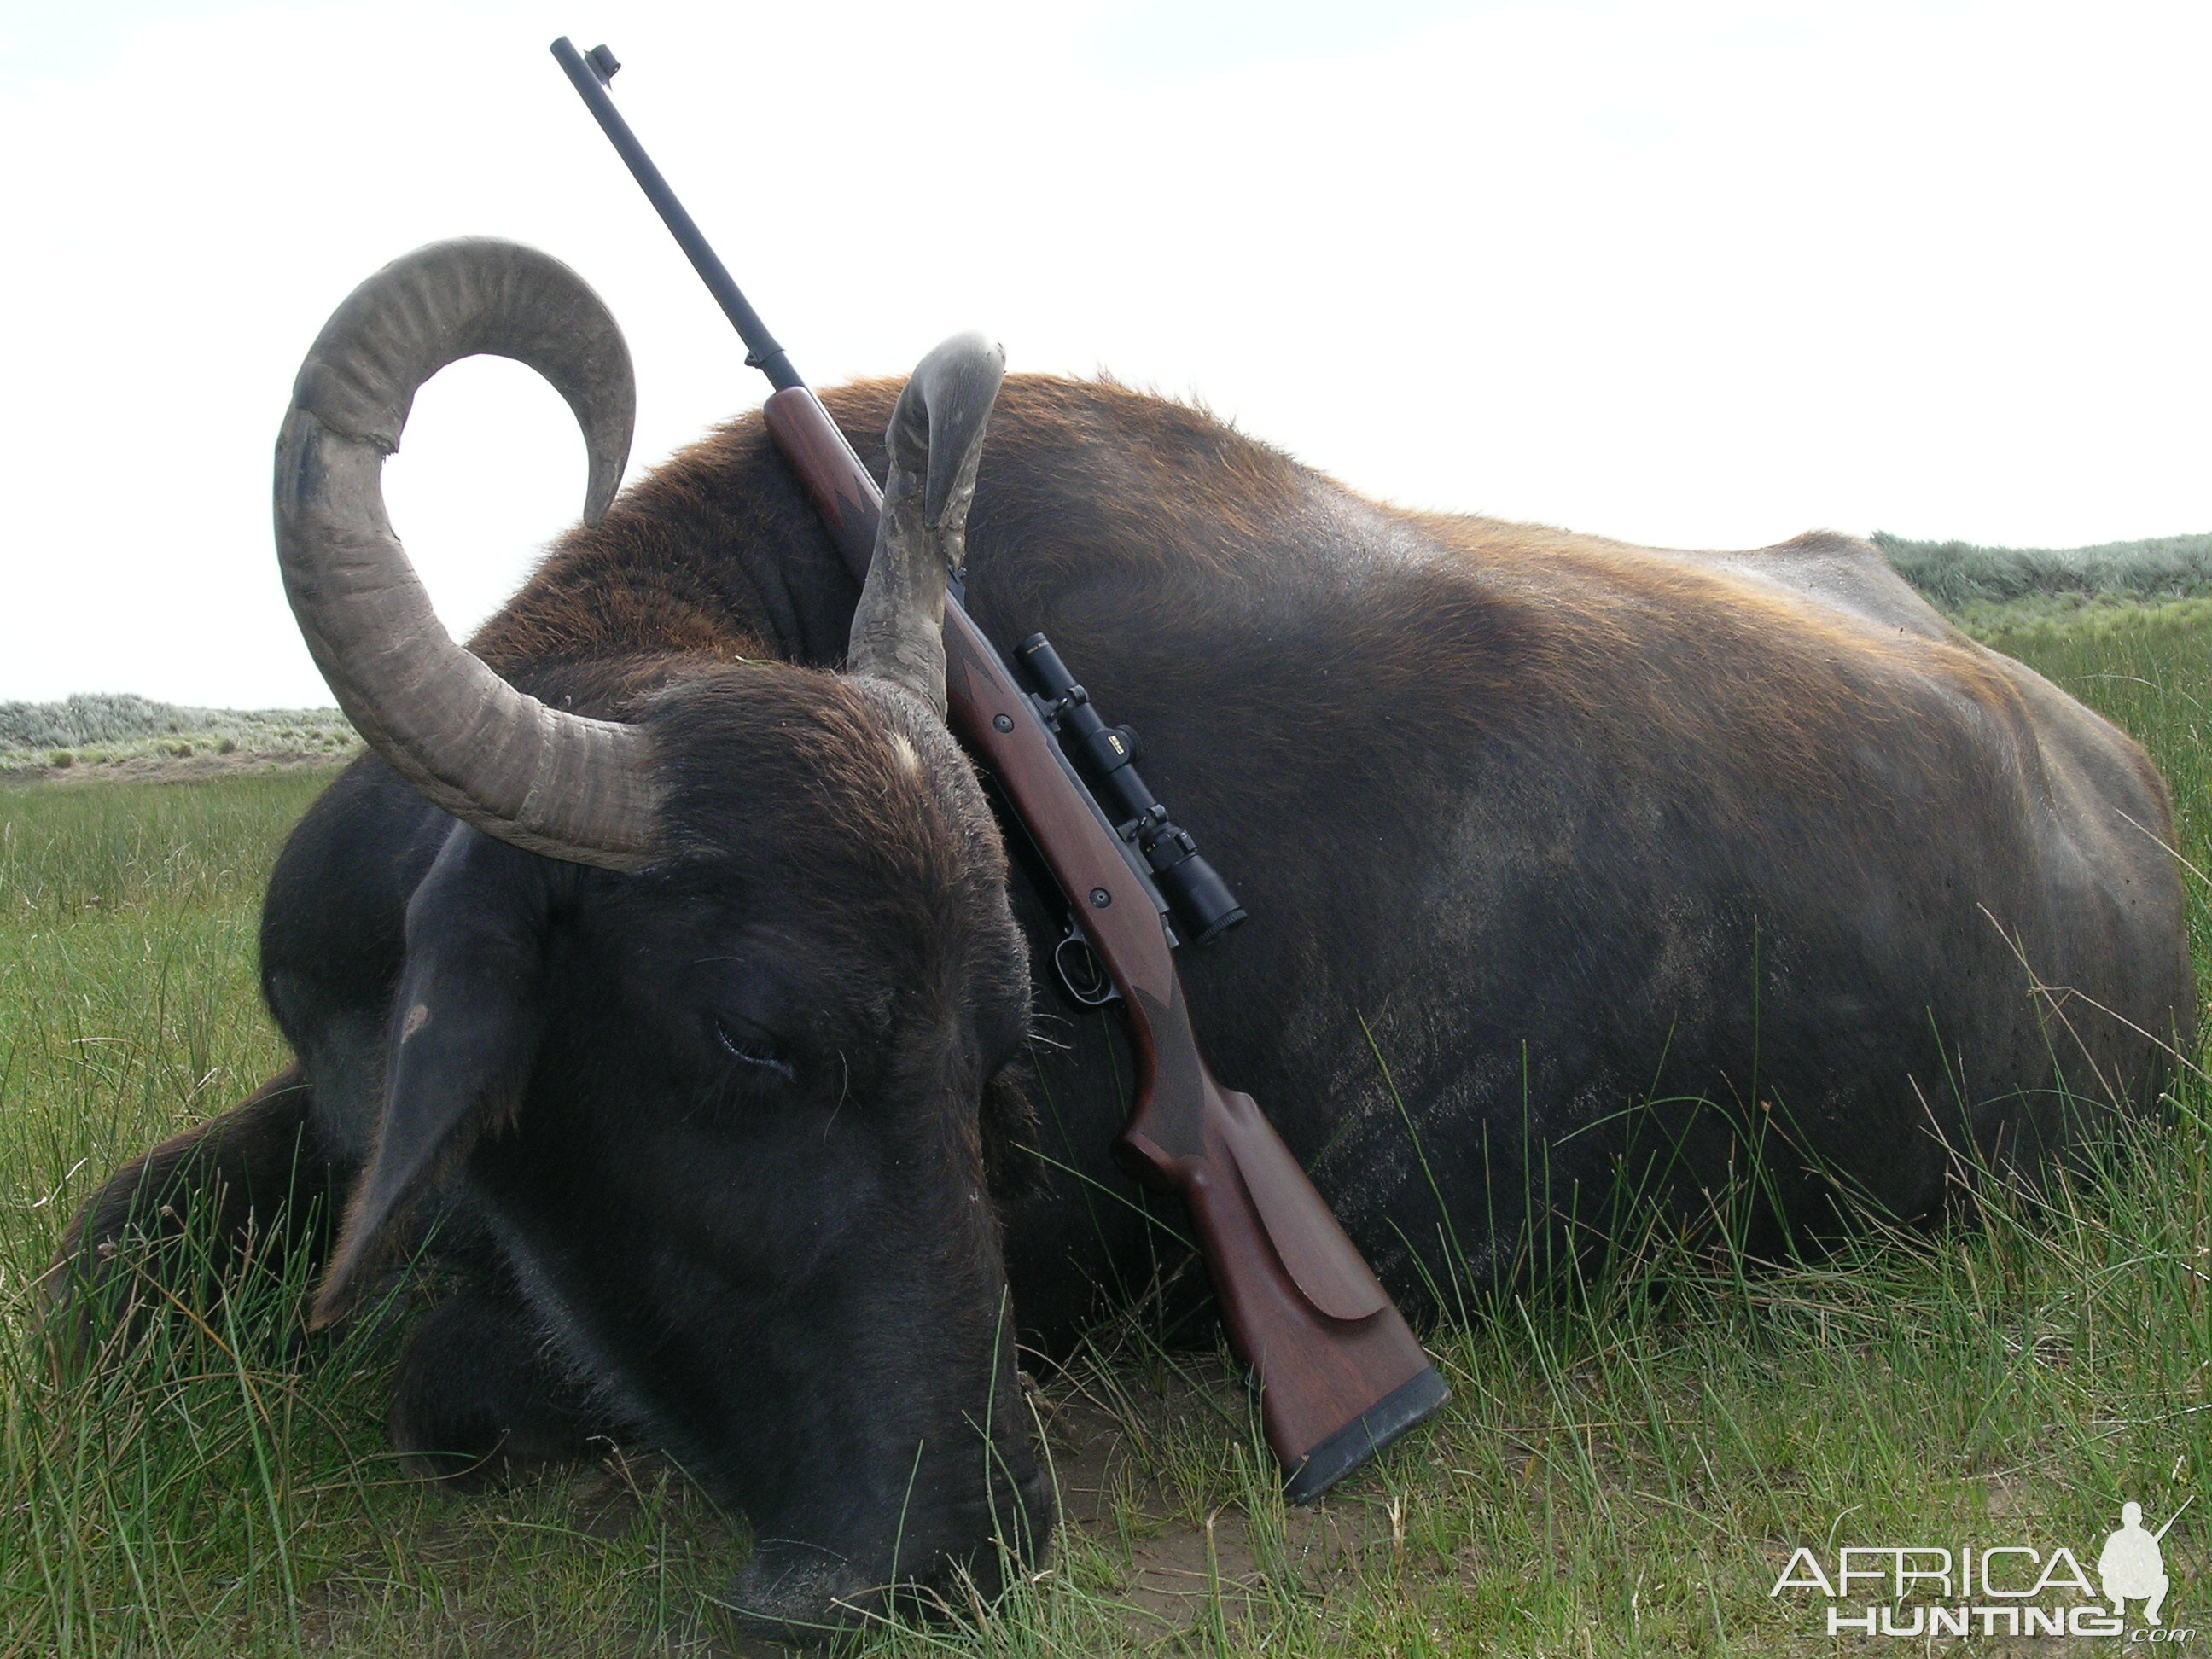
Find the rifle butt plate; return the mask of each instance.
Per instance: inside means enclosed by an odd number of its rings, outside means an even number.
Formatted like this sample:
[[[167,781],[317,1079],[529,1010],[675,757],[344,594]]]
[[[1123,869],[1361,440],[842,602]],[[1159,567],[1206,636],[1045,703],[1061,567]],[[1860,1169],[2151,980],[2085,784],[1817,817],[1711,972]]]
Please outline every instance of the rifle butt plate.
[[[1414,1376],[1316,1447],[1285,1474],[1285,1499],[1291,1505],[1310,1504],[1355,1469],[1432,1415],[1449,1400],[1449,1390],[1438,1372],[1431,1365]]]

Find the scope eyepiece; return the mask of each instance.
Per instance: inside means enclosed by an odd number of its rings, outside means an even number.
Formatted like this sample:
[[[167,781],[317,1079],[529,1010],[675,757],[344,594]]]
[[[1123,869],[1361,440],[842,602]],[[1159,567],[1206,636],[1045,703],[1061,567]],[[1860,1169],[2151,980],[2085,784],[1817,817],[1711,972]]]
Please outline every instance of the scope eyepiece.
[[[1247,914],[1226,884],[1205,858],[1194,853],[1164,869],[1155,865],[1155,880],[1190,931],[1194,943],[1209,944],[1245,920]]]

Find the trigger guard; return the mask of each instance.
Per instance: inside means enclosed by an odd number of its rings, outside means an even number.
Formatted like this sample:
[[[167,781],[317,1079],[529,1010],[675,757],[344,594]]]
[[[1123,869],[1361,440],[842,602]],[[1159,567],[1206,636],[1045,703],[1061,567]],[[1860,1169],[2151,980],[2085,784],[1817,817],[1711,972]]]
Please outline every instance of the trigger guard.
[[[1078,1003],[1089,1007],[1102,1006],[1119,999],[1121,994],[1092,952],[1079,929],[1073,925],[1054,949],[1052,958],[1054,969],[1066,992]],[[1080,952],[1080,960],[1088,963],[1090,972],[1086,981],[1079,982],[1066,955],[1072,946]]]

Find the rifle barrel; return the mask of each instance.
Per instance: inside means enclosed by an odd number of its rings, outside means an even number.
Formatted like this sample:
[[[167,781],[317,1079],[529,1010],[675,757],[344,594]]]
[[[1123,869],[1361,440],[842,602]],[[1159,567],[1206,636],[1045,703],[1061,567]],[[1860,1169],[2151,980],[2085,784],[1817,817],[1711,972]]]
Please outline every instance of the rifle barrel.
[[[705,238],[614,104],[599,71],[563,36],[551,44],[551,52],[644,192],[746,346],[748,365],[762,370],[777,391],[804,386],[805,383]]]
[[[2180,1517],[2181,1514],[2196,1501],[2195,1494],[2191,1494],[2161,1528],[2153,1535],[2154,1540],[2161,1540],[2167,1532]]]

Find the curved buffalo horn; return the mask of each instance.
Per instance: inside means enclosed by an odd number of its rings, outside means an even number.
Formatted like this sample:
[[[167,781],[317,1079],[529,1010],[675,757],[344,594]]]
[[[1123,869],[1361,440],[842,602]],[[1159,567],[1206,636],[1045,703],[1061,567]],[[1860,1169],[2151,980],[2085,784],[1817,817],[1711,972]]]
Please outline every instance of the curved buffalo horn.
[[[537,370],[564,396],[582,428],[591,463],[585,519],[599,520],[618,487],[634,423],[635,391],[628,349],[604,304],[570,268],[537,251],[494,239],[464,239],[430,245],[393,262],[361,284],[330,319],[301,367],[278,441],[275,483],[276,538],[288,594],[310,651],[342,707],[383,759],[439,807],[507,843],[562,860],[627,870],[651,861],[659,798],[644,730],[555,710],[516,690],[447,634],[390,526],[380,492],[380,465],[398,446],[416,391],[445,364],[477,353],[508,356]]]
[[[950,338],[924,358],[902,392],[887,430],[889,467],[875,550],[848,638],[848,670],[890,681],[930,704],[941,719],[947,710],[942,627],[947,576],[965,563],[964,534],[985,429],[1004,371],[1003,349],[972,332]]]

